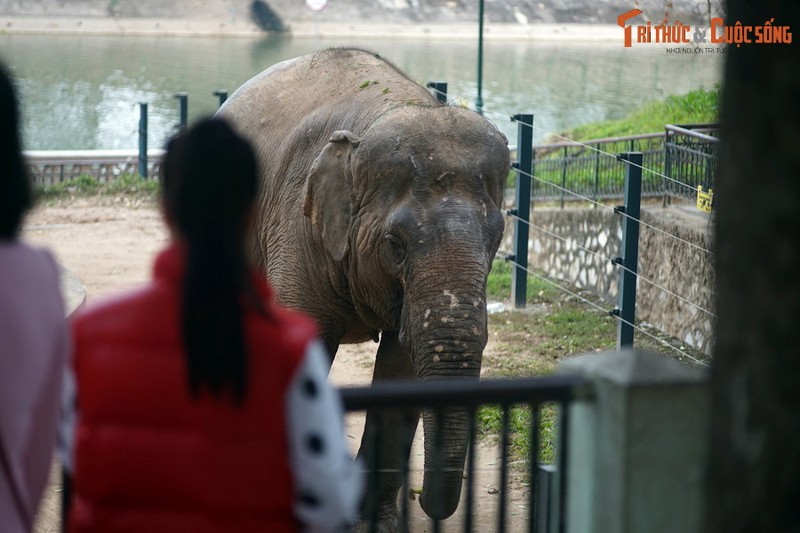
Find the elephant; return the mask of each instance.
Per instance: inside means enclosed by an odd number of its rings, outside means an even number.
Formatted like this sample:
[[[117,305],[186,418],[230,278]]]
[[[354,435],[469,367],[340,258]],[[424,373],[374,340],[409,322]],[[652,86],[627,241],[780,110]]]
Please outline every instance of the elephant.
[[[494,124],[475,111],[443,104],[379,54],[356,48],[330,48],[275,64],[239,87],[217,111],[251,142],[260,161],[262,186],[252,251],[281,304],[309,315],[318,322],[320,336],[332,358],[343,343],[378,342],[372,381],[395,379],[478,379],[487,338],[486,280],[503,234],[502,196],[510,165],[507,139]],[[469,419],[466,411],[454,410],[440,416],[424,410],[425,472],[420,503],[427,515],[440,520],[454,514],[459,502],[468,438]],[[413,438],[420,416],[382,416],[369,412],[358,456],[367,458],[371,444],[366,436],[373,427],[385,433]],[[399,474],[381,477],[377,499],[380,532],[398,528],[397,495],[404,479]],[[381,439],[381,469],[400,469],[409,456],[401,438]],[[441,424],[445,473],[431,474],[436,423]]]

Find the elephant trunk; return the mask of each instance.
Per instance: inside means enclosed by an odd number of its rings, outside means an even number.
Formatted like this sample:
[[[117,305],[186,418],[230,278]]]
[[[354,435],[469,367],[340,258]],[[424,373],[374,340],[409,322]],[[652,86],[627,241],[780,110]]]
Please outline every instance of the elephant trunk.
[[[420,505],[429,517],[439,520],[446,519],[456,511],[460,498],[465,459],[468,443],[469,412],[465,410],[451,410],[444,412],[424,411],[423,419],[425,447],[423,488],[420,498]]]
[[[452,379],[475,379],[479,377],[482,355],[487,340],[485,295],[482,283],[480,291],[443,291],[426,304],[411,310],[408,332],[411,343],[411,350],[418,378],[424,381]],[[445,519],[454,513],[459,503],[465,458],[468,445],[469,410],[456,408],[439,411],[429,410],[423,411],[425,470],[420,504],[428,516],[437,519]]]

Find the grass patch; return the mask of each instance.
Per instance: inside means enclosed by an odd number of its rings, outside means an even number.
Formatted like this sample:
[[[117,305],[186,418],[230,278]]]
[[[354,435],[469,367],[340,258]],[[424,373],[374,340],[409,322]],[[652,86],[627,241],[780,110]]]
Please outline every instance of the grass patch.
[[[510,297],[512,286],[512,281],[514,266],[509,262],[503,259],[496,258],[493,263],[490,273],[487,280],[487,298],[490,300],[503,301]],[[557,288],[536,276],[527,275],[527,284],[526,301],[529,303],[552,302],[562,293]]]
[[[527,459],[530,454],[531,409],[526,406],[514,405],[509,411],[509,448],[511,455],[516,460]],[[539,410],[539,442],[538,459],[540,463],[551,464],[555,462],[555,451],[554,447],[557,440],[557,406],[553,404],[543,404]],[[477,422],[480,435],[501,435],[503,428],[503,411],[500,407],[492,406],[482,406],[477,413]]]
[[[577,140],[582,140],[647,133],[663,131],[665,124],[685,124],[712,123],[718,121],[721,90],[720,84],[716,84],[712,89],[700,88],[681,95],[673,95],[639,108],[626,117],[618,120],[593,123],[580,126],[566,132],[564,136]]]
[[[110,181],[101,181],[91,176],[82,175],[72,180],[66,181],[52,185],[34,187],[34,191],[37,201],[48,202],[70,197],[111,196],[122,196],[155,201],[159,193],[159,181],[151,179],[143,179],[139,176],[130,174],[124,174]]]

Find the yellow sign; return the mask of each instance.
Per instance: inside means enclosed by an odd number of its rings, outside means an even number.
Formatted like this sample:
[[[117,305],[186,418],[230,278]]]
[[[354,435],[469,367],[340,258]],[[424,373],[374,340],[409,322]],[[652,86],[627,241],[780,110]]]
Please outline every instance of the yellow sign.
[[[704,192],[702,186],[698,186],[697,191],[696,207],[701,210],[705,212],[711,212],[713,205],[713,189],[709,189],[708,192]]]

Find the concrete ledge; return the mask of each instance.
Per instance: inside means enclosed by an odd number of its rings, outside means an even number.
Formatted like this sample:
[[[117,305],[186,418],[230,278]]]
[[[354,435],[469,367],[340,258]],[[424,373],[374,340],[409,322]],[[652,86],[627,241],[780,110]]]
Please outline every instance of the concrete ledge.
[[[632,350],[619,352],[606,352],[579,356],[565,360],[559,364],[559,373],[568,374],[572,373],[581,374],[589,378],[607,380],[613,383],[630,387],[643,386],[657,386],[704,383],[709,379],[707,370],[689,366],[670,357],[654,353]]]

